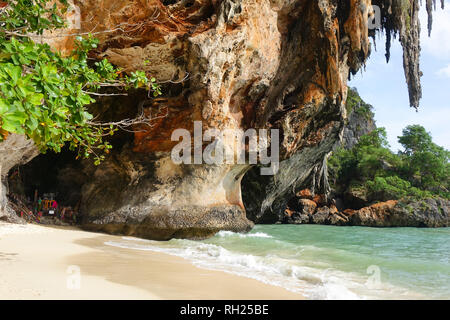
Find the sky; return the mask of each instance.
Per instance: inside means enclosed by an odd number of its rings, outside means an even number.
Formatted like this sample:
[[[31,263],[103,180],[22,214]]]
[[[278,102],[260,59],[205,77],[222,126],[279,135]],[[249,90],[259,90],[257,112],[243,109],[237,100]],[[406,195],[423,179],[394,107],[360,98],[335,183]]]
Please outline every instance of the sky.
[[[425,7],[421,8],[421,61],[423,98],[418,112],[409,106],[408,92],[403,70],[402,49],[397,40],[392,44],[390,61],[387,65],[385,57],[384,37],[377,37],[377,52],[373,51],[367,63],[366,70],[359,73],[349,82],[349,86],[356,87],[363,100],[374,106],[376,123],[378,127],[385,127],[388,135],[388,140],[393,151],[402,149],[396,138],[402,134],[402,129],[411,124],[421,124],[432,136],[434,142],[450,150],[450,0],[445,0],[446,10],[437,9],[434,13],[433,31],[429,39],[427,32],[427,17]]]

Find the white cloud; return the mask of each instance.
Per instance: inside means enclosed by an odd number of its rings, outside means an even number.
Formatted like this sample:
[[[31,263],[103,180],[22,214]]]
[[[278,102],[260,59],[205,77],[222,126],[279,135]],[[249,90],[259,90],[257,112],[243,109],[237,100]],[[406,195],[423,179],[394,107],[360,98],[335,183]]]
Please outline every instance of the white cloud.
[[[388,115],[388,110],[380,110],[381,108],[376,108],[375,112],[377,121],[377,126],[387,128],[388,140],[393,151],[401,150],[402,148],[398,142],[398,138],[396,138],[402,134],[402,129],[411,124],[420,124],[428,131],[430,131],[434,142],[439,145],[449,150],[450,150],[450,130],[448,130],[448,120],[450,117],[450,108],[447,106],[433,106],[423,105],[418,113],[408,109],[409,112],[401,112],[398,110],[391,110],[391,116]]]
[[[441,77],[443,77],[450,78],[450,64],[445,67],[439,70],[438,70],[436,74]]]
[[[424,51],[440,59],[450,59],[450,1],[446,0],[445,5],[445,10],[441,10],[440,5],[438,6],[437,10],[433,12],[433,24],[431,37],[428,37],[427,22],[427,16],[425,6],[422,6],[420,14],[422,28],[421,39],[421,44]]]

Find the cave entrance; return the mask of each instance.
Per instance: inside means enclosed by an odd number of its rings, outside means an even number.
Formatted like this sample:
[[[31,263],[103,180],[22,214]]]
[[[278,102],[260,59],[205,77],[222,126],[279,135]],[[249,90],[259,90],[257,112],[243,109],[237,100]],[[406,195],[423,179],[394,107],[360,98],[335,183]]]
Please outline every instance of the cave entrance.
[[[81,197],[81,187],[87,178],[82,169],[83,165],[82,162],[76,160],[76,155],[67,149],[58,154],[50,152],[46,154],[41,154],[25,165],[13,167],[8,174],[8,196],[10,204],[17,214],[27,221],[48,224],[74,224],[79,223],[79,209]]]
[[[77,154],[66,147],[58,154],[50,152],[38,156],[26,164],[12,168],[8,175],[8,197],[12,208],[27,221],[37,221],[43,223],[55,223],[60,224],[63,212],[65,218],[74,214],[76,223],[80,223],[81,217],[80,207],[82,188],[89,179],[95,168],[92,159],[82,160],[76,160]],[[130,90],[128,96],[120,96],[100,97],[89,109],[96,117],[98,121],[111,122],[127,119],[134,119],[140,111],[139,101],[148,101],[147,90]],[[120,152],[124,145],[134,140],[134,132],[121,130],[112,136],[104,139],[112,144],[115,151]],[[48,214],[53,208],[55,201],[57,208],[53,214]],[[44,219],[40,219],[40,212]]]

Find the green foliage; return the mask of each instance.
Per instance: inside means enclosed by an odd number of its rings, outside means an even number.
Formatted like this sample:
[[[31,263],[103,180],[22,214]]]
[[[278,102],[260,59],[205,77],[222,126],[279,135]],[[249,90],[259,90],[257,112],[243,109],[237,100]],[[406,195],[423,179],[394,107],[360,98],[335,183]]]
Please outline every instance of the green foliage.
[[[362,137],[357,145],[351,150],[338,149],[329,160],[329,166],[335,188],[341,192],[349,191],[364,195],[369,201],[380,200],[398,199],[409,197],[416,199],[421,199],[439,196],[450,199],[450,177],[449,152],[433,143],[431,137],[423,127],[415,125],[407,127],[398,141],[403,145],[404,151],[397,154],[392,153],[388,147],[385,128],[379,128],[369,134]]]
[[[346,106],[347,114],[349,114],[353,112],[355,112],[361,115],[368,120],[373,118],[374,116],[373,109],[372,105],[368,104],[361,99],[363,98],[360,97],[356,88],[349,88],[347,97]]]
[[[0,142],[9,133],[24,134],[33,140],[43,153],[50,149],[58,153],[66,143],[82,157],[88,157],[94,153],[97,165],[104,157],[103,153],[107,152],[112,146],[102,138],[117,130],[112,126],[105,127],[92,121],[93,117],[86,108],[95,101],[90,95],[101,88],[110,86],[128,88],[147,87],[156,96],[162,93],[154,78],[148,79],[145,72],[137,71],[129,75],[121,76],[121,70],[115,67],[105,59],[92,64],[88,63],[88,52],[98,46],[98,40],[89,37],[77,37],[75,50],[67,56],[55,52],[46,44],[35,43],[29,35],[30,33],[41,34],[45,31],[64,27],[64,22],[60,15],[66,8],[67,2],[62,0],[60,6],[50,6],[48,0],[17,0],[8,2],[8,6],[0,11],[0,106]]]
[[[402,169],[404,175],[409,176],[414,186],[435,192],[442,195],[448,194],[450,187],[450,152],[432,142],[432,136],[420,125],[411,125],[403,130],[403,135],[399,137],[399,142],[404,146],[404,151],[400,153],[400,157],[403,159],[404,165]]]
[[[409,197],[416,199],[421,199],[430,198],[434,195],[429,191],[425,190],[421,190],[417,188],[412,186],[410,182],[403,179],[395,175],[393,176],[383,177],[377,176],[372,180],[368,180],[365,185],[369,194],[369,198],[379,200],[399,199]]]
[[[407,155],[410,155],[417,152],[421,152],[429,150],[434,146],[431,136],[422,126],[418,125],[411,125],[402,130],[402,136],[398,137],[399,141],[405,149],[403,153]]]
[[[26,32],[31,33],[42,34],[46,30],[53,30],[63,27],[65,23],[61,16],[66,10],[68,5],[67,0],[59,0],[60,4],[60,8],[58,8],[57,3],[51,0],[17,0],[13,1],[5,1],[9,4],[1,11],[0,22],[3,30],[17,33],[17,34],[22,35]]]
[[[372,132],[361,137],[359,142],[352,150],[338,149],[329,160],[329,166],[333,173],[336,179],[336,183],[347,187],[355,181],[364,181],[372,178],[376,176],[385,176],[387,172],[386,168],[398,163],[399,159],[393,154],[389,150],[386,136],[386,132],[384,128],[378,128]]]

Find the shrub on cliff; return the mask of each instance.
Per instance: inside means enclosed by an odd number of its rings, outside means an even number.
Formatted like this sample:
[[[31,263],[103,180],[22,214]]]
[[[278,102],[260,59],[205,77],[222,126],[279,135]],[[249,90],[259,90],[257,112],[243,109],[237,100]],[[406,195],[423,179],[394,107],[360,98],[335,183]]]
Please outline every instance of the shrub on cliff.
[[[447,195],[450,188],[450,152],[442,147],[433,143],[431,135],[421,125],[412,125],[407,127],[402,131],[403,135],[399,137],[399,142],[403,145],[404,149],[400,154],[404,165],[402,168],[403,175],[410,177],[411,183],[415,186],[419,188],[432,191],[437,194]]]
[[[350,150],[338,149],[329,160],[329,167],[334,187],[339,193],[351,192],[356,189],[359,196],[363,195],[368,201],[382,201],[410,197],[416,199],[422,199],[439,196],[450,200],[450,178],[449,151],[433,143],[431,136],[423,127],[416,125],[404,128],[403,135],[398,139],[405,149],[397,155],[389,149],[384,128],[379,128],[369,134],[362,137],[357,145]]]
[[[65,56],[53,51],[48,44],[37,43],[32,40],[46,31],[50,32],[65,27],[65,22],[62,17],[68,6],[67,1],[60,0],[58,6],[54,1],[44,0],[17,0],[15,1],[0,1],[0,142],[10,133],[24,134],[33,140],[42,152],[50,149],[58,153],[67,142],[72,150],[78,150],[79,156],[86,157],[94,153],[96,164],[104,158],[103,153],[112,147],[104,139],[105,135],[113,134],[116,129],[113,125],[106,126],[92,121],[93,115],[87,110],[87,106],[95,101],[92,96],[102,87],[118,87],[126,89],[130,87],[147,87],[158,95],[159,89],[153,78],[149,79],[144,72],[138,71],[126,76],[106,60],[95,62],[88,61],[88,52],[97,46],[98,41],[89,36],[76,38],[74,50]]]
[[[358,92],[356,88],[349,88],[347,97],[346,106],[347,114],[349,114],[353,112],[353,111],[359,114],[368,120],[374,118],[373,107],[373,106],[367,103],[360,97]]]
[[[393,173],[391,169],[401,161],[401,160],[387,148],[386,132],[384,128],[378,128],[370,133],[361,137],[357,145],[350,150],[340,149],[334,152],[333,156],[329,160],[329,166],[336,185],[347,187],[350,185],[355,185],[355,181],[360,182],[370,180],[377,176],[387,176]]]

